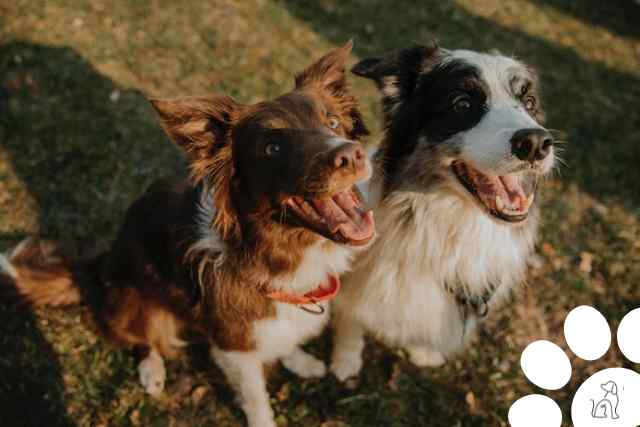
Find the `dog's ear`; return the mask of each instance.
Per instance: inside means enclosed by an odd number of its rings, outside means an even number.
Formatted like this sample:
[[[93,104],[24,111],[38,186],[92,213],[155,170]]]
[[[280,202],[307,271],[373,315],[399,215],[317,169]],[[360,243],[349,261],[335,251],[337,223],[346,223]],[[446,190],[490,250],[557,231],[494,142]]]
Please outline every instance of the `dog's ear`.
[[[163,129],[174,142],[185,150],[191,159],[209,158],[215,151],[228,142],[230,130],[244,106],[238,103],[229,97],[220,96],[218,97],[185,97],[173,99],[150,99],[151,103],[159,115]]]
[[[354,65],[351,70],[355,75],[374,80],[383,94],[388,98],[408,97],[415,89],[420,73],[425,71],[440,58],[442,52],[435,40],[427,45],[419,45],[409,48],[393,51],[379,58],[366,58]]]
[[[315,85],[334,94],[339,94],[346,90],[347,85],[346,78],[346,63],[353,47],[353,43],[350,39],[346,44],[327,53],[311,65],[295,76],[295,85],[296,89],[311,85]]]
[[[231,131],[246,106],[240,104],[229,97],[188,97],[166,100],[154,99],[150,101],[158,113],[165,131],[174,142],[185,150],[189,158],[192,180],[197,183],[203,182],[207,184],[212,195],[216,213],[213,224],[223,239],[240,238],[240,226],[231,198],[231,186],[234,173],[231,138]]]
[[[350,40],[341,47],[335,49],[326,54],[314,63],[295,76],[295,88],[300,89],[311,86],[320,89],[335,99],[337,104],[344,113],[350,119],[351,124],[346,131],[347,136],[353,140],[357,140],[362,137],[369,134],[362,115],[358,107],[358,103],[356,98],[350,95],[346,72],[346,64],[353,47],[353,42]]]

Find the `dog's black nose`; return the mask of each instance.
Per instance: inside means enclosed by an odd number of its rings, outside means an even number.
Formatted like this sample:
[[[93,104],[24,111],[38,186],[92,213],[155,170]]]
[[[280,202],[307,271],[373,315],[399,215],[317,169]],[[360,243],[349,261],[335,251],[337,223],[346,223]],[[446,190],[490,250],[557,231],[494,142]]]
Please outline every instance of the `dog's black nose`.
[[[522,129],[515,132],[511,139],[512,152],[518,159],[526,161],[544,160],[549,154],[554,141],[553,137],[550,132],[544,129],[535,128],[537,129]]]
[[[355,172],[359,172],[365,168],[365,164],[366,152],[359,143],[346,143],[334,150],[332,158],[333,165],[338,169],[344,168],[348,168]]]

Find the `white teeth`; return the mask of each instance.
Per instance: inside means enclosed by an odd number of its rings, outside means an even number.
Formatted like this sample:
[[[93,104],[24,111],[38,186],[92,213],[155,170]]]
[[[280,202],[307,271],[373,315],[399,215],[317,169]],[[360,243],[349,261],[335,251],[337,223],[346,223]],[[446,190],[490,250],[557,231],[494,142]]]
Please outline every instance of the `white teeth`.
[[[496,207],[498,211],[502,211],[504,208],[504,203],[500,197],[498,196],[496,196],[495,199]]]
[[[528,209],[532,204],[534,200],[535,196],[535,195],[533,192],[532,195],[531,193],[527,199],[526,208]]]

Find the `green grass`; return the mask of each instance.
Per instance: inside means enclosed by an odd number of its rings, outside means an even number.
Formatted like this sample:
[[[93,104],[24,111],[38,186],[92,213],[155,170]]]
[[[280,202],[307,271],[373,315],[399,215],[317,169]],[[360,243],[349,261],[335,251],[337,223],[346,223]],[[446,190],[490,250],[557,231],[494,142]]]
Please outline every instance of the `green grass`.
[[[129,203],[155,178],[184,168],[180,152],[165,138],[145,97],[225,92],[249,103],[290,89],[293,74],[330,47],[355,38],[354,60],[436,36],[444,46],[486,50],[495,48],[534,64],[541,73],[549,126],[567,132],[566,166],[543,187],[543,228],[539,248],[544,263],[530,272],[529,283],[510,306],[494,314],[468,353],[438,370],[417,370],[400,355],[372,342],[368,350],[361,382],[343,387],[332,378],[303,381],[275,368],[269,385],[280,426],[504,426],[511,401],[536,389],[519,373],[518,355],[531,340],[548,337],[566,347],[562,334],[562,319],[573,306],[590,303],[605,313],[615,328],[625,313],[640,304],[640,32],[640,7],[630,0],[504,0],[470,1],[301,0],[129,1],[15,0],[0,3],[0,243],[5,249],[27,234],[38,233],[55,238],[96,240],[103,246],[112,238]],[[134,358],[127,352],[108,347],[83,320],[83,309],[27,311],[0,304],[0,426],[239,426],[245,421],[227,384],[199,346],[169,365],[167,392],[158,401],[145,396],[137,382]],[[572,381],[564,390],[547,394],[559,400],[568,419],[571,395],[588,375],[605,366],[633,366],[614,349],[596,364],[573,360],[576,368]],[[353,82],[372,127],[379,130],[378,96],[372,84],[353,78]],[[326,335],[309,349],[327,360],[331,343]],[[580,268],[581,259],[593,255],[591,269]]]

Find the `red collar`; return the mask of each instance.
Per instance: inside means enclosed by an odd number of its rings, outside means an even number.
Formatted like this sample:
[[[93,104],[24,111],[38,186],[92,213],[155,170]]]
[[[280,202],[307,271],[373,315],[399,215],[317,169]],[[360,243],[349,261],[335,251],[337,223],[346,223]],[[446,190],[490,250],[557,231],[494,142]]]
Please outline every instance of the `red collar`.
[[[270,291],[267,293],[267,297],[277,301],[300,306],[311,304],[318,306],[322,310],[311,310],[301,307],[307,311],[314,313],[321,314],[324,312],[324,308],[318,305],[317,302],[328,301],[334,298],[339,292],[341,285],[339,277],[331,275],[329,275],[327,281],[321,284],[316,288],[304,294],[297,294],[280,291]]]

